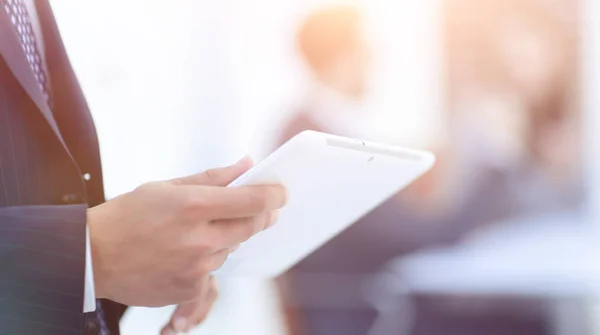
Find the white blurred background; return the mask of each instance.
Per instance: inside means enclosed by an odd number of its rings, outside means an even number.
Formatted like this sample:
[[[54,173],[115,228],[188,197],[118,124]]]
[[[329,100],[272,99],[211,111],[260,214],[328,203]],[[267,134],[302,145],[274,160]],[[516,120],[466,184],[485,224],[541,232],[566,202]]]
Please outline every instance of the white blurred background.
[[[101,1],[53,0],[52,4],[72,60],[92,108],[102,141],[107,190],[110,196],[126,191],[146,180],[177,175],[232,161],[244,154],[257,152],[257,142],[261,142],[266,122],[281,117],[307,80],[294,45],[295,29],[311,9],[333,1],[264,0],[250,1],[237,0],[209,1],[176,0],[168,2],[151,0]],[[436,21],[437,4],[434,0],[421,2],[376,0],[362,3],[369,16],[369,28],[382,57],[378,62],[374,103],[380,116],[376,118],[380,129],[399,139],[427,138],[435,129],[431,123],[438,109]]]
[[[249,153],[259,158],[265,153],[264,143],[271,141],[276,128],[311,81],[294,45],[294,37],[299,24],[312,10],[335,1],[303,0],[175,0],[169,1],[147,0],[52,0],[52,4],[70,56],[91,107],[100,136],[107,195],[111,197],[130,190],[143,182],[194,173],[215,166],[227,164]],[[440,0],[366,0],[353,2],[364,10],[367,30],[376,56],[369,83],[371,92],[366,103],[371,112],[369,121],[379,136],[387,141],[419,147],[428,147],[445,136],[443,57],[439,20],[442,4]],[[236,335],[241,334],[286,335],[284,317],[275,286],[269,282],[229,280],[220,282],[221,297],[209,320],[192,334]],[[122,322],[123,334],[154,334],[166,322],[173,308],[159,309],[130,308]],[[592,20],[600,14],[600,7],[588,12],[590,21],[586,31],[600,31],[600,26]],[[594,95],[584,101],[590,111],[598,104]],[[598,82],[599,77],[587,77],[586,85]],[[577,255],[594,255],[592,250]],[[590,50],[600,59],[598,49]],[[525,242],[526,249],[536,248]],[[592,35],[583,34],[591,42]],[[582,277],[594,276],[586,272]]]

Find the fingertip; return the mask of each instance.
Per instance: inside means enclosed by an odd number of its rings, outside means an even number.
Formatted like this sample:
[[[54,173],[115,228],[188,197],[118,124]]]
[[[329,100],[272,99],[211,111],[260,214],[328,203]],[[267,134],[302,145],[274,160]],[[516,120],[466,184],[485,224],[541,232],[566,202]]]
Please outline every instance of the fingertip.
[[[284,185],[282,184],[278,185],[281,187],[282,197],[280,205],[278,208],[279,209],[283,208],[289,201],[290,195],[289,189]]]
[[[214,276],[210,276],[209,279],[209,284],[213,287],[218,289],[218,284],[216,278]],[[239,248],[239,245],[238,246]]]
[[[170,324],[162,328],[161,335],[177,335],[176,331],[174,330]]]
[[[212,298],[213,302],[218,298],[219,294],[219,287],[218,282],[215,277],[212,277],[211,275],[211,283],[210,283],[212,288],[211,292],[212,294]]]
[[[248,168],[252,167],[254,164],[254,162],[252,158],[248,155],[246,155],[238,161],[235,165],[239,167],[243,167]]]
[[[288,188],[289,187],[287,187],[283,185],[282,185],[284,189],[284,205],[288,203],[290,196],[290,192]]]
[[[288,203],[290,195],[288,188],[284,185],[279,183],[273,184],[265,185],[266,189],[269,194],[267,195],[270,199],[271,203],[269,204],[268,209],[273,210],[278,210],[284,207]]]
[[[267,222],[267,225],[265,229],[268,229],[272,227],[277,223],[279,216],[279,210],[274,210],[276,211],[272,211],[269,217],[269,222]]]
[[[187,319],[183,317],[176,317],[173,321],[173,327],[176,332],[180,333],[187,332],[189,328],[187,321]]]

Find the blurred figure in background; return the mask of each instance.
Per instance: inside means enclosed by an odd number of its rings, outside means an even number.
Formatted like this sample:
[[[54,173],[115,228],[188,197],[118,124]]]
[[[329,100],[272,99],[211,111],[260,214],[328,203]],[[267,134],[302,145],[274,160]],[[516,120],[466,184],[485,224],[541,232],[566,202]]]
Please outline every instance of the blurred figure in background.
[[[490,0],[447,0],[444,24],[447,110],[448,135],[446,152],[452,157],[455,172],[463,171],[461,189],[478,182],[478,171],[494,171],[508,174],[522,210],[547,210],[561,204],[578,202],[580,196],[579,187],[580,140],[577,92],[577,38],[575,17],[559,17],[550,4],[533,0],[511,0],[499,2]],[[574,0],[570,5],[576,8],[578,3]]]
[[[366,117],[362,108],[362,101],[366,92],[368,71],[370,63],[368,46],[363,31],[361,14],[357,8],[346,6],[337,6],[324,9],[310,16],[298,32],[297,40],[298,47],[310,71],[313,85],[309,87],[306,96],[297,111],[287,120],[277,144],[281,144],[298,133],[307,129],[356,137],[362,134],[367,135],[365,129]]]
[[[580,151],[581,147],[577,76],[578,56],[577,22],[578,4],[575,0],[567,4],[569,14],[553,12],[552,3],[532,0],[446,0],[445,5],[443,30],[448,133],[440,151],[442,164],[438,165],[435,189],[451,210],[443,223],[449,236],[461,237],[474,230],[486,229],[486,225],[515,218],[577,210],[583,199]],[[568,301],[552,301],[540,298],[473,296],[444,296],[415,296],[416,319],[412,331],[413,335],[464,334],[554,334],[552,317],[548,312],[550,304],[568,304]],[[570,329],[569,334],[581,334],[581,329]]]
[[[379,316],[366,300],[362,279],[378,273],[387,261],[429,246],[456,243],[472,231],[512,217],[576,208],[582,199],[579,165],[579,120],[576,91],[577,46],[575,20],[560,18],[541,1],[446,0],[443,27],[445,46],[447,129],[437,148],[438,162],[434,170],[400,194],[384,204],[307,258],[281,279],[283,299],[293,334],[327,335],[332,334],[367,334]],[[369,61],[367,44],[361,28],[359,10],[347,7],[334,7],[317,12],[309,17],[297,34],[300,50],[316,80],[315,88],[305,103],[285,124],[278,145],[300,132],[308,129],[361,138],[375,137],[368,131],[365,111],[360,111],[360,102],[365,93]],[[415,297],[416,320],[410,333],[422,335],[471,334],[548,334],[550,330],[545,301],[521,297],[476,299],[478,309],[461,308],[469,298],[461,297]]]
[[[577,210],[584,197],[581,170],[581,126],[578,102],[578,1],[560,2],[567,10],[559,13],[553,10],[554,3],[531,0],[446,0],[443,23],[448,134],[442,150],[444,159],[439,176],[437,187],[445,199],[453,199],[450,207],[458,210],[445,222],[458,233],[467,234],[475,228],[517,217],[525,217]],[[554,334],[553,323],[548,312],[550,303],[569,304],[565,301],[511,297],[459,297],[420,296],[415,298],[416,320],[413,331],[414,335],[463,334]],[[569,334],[582,334],[580,329],[570,329]]]

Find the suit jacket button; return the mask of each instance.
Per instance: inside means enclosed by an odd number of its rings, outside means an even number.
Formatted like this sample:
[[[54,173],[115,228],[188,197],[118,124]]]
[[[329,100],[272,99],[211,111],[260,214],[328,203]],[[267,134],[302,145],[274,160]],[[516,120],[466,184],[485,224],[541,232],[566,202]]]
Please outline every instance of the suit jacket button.
[[[82,203],[82,199],[80,195],[73,193],[69,193],[71,194],[64,194],[61,199],[64,204],[77,204]]]

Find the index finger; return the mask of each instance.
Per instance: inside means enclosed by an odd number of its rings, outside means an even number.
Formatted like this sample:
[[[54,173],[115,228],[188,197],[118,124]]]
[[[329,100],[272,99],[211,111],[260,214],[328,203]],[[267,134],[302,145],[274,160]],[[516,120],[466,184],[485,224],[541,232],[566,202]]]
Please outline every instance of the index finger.
[[[272,185],[258,185],[234,187],[205,187],[202,193],[194,195],[199,198],[192,203],[196,204],[196,209],[202,217],[210,220],[243,218],[255,216],[259,214],[279,209],[283,207],[287,202],[288,196],[286,187],[280,185],[274,184]]]

